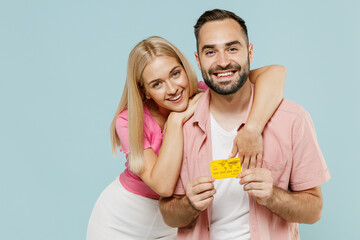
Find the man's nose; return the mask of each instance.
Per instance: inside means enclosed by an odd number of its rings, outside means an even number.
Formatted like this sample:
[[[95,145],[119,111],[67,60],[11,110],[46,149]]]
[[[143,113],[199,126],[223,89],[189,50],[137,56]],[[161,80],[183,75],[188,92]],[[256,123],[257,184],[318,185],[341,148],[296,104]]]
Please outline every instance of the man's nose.
[[[230,63],[230,61],[228,55],[224,52],[219,52],[217,62],[217,64],[223,68],[226,68]]]

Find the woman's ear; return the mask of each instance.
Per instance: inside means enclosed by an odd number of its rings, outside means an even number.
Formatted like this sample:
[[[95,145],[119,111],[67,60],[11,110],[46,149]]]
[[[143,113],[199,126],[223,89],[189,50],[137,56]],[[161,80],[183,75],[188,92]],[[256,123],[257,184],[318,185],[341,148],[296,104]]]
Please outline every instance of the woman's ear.
[[[147,99],[151,99],[151,97],[149,93],[143,88],[142,90],[143,96]]]
[[[142,99],[146,99],[144,98],[148,99],[151,99],[151,97],[144,87],[140,88],[140,91]]]

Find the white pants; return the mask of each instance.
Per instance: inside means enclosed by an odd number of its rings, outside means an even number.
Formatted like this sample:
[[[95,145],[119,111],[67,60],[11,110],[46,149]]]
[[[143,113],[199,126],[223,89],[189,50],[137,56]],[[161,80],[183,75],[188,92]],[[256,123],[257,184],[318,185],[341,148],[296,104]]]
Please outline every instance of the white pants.
[[[176,239],[177,230],[168,226],[164,223],[158,206],[159,202],[156,200],[137,195],[126,190],[121,184],[118,177],[117,177],[100,195],[95,205],[89,220],[87,232],[87,240],[127,240],[162,239],[167,240]]]

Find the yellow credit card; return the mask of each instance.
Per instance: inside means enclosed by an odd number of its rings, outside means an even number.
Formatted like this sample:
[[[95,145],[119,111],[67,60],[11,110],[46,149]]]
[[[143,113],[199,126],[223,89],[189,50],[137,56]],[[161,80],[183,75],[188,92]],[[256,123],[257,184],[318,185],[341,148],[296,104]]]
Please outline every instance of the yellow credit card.
[[[228,178],[237,177],[238,175],[241,171],[241,163],[240,158],[229,158],[231,159],[214,160],[210,162],[211,174],[215,179],[221,179]]]

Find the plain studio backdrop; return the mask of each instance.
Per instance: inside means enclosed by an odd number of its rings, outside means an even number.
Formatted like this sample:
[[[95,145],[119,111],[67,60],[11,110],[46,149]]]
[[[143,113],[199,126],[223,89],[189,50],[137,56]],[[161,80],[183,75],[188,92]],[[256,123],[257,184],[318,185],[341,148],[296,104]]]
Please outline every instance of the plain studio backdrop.
[[[137,42],[152,35],[163,36],[182,50],[195,67],[195,38],[193,34],[193,26],[198,18],[205,10],[220,8],[232,11],[245,19],[248,25],[250,41],[254,44],[254,60],[251,68],[272,64],[280,64],[287,67],[285,97],[303,106],[312,116],[320,145],[333,178],[323,185],[324,205],[322,219],[314,225],[300,225],[302,239],[359,239],[359,205],[360,199],[358,150],[360,146],[359,107],[360,2],[356,0],[334,1],[209,1],[173,1],[86,1],[82,0],[50,1],[0,0],[0,7],[0,167],[0,239],[69,240],[85,239],[87,224],[93,206],[101,191],[123,171],[125,159],[121,153],[118,158],[112,157],[109,136],[109,127],[121,96],[125,79],[128,54]]]

